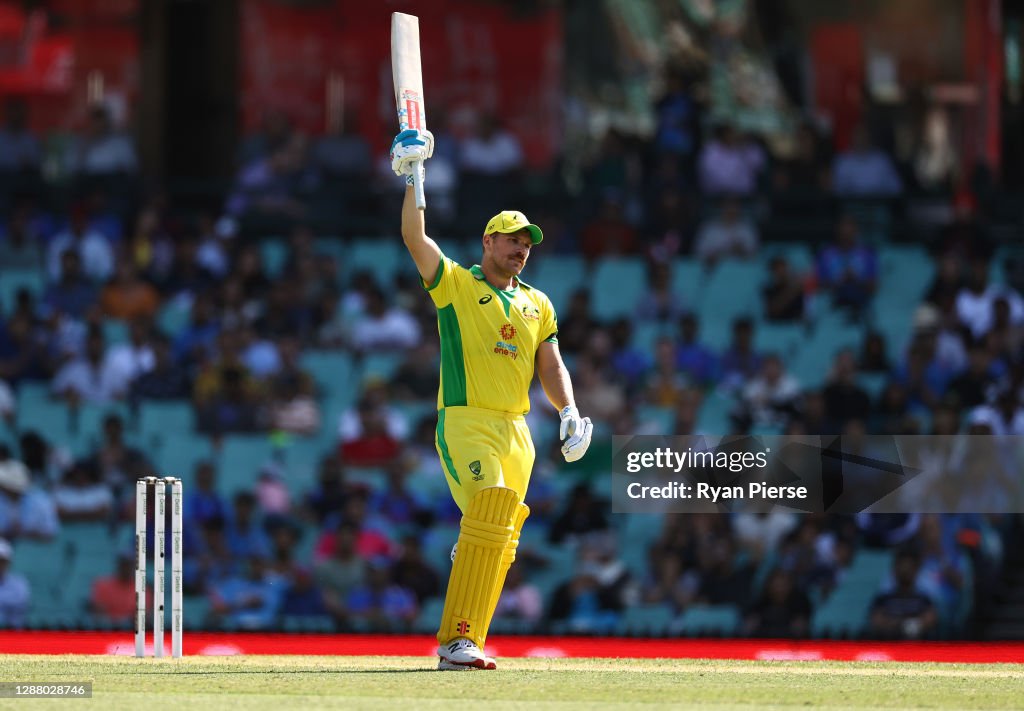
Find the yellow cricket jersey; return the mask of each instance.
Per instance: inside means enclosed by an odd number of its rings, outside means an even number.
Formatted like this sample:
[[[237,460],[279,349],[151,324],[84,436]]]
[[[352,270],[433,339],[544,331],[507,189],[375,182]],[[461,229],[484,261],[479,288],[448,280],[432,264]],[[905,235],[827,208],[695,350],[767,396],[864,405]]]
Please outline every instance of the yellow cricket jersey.
[[[526,414],[529,410],[528,391],[534,374],[535,356],[541,342],[557,343],[557,323],[553,306],[546,295],[520,280],[512,290],[498,290],[487,281],[479,264],[468,269],[443,256],[432,284],[424,284],[437,309],[441,351],[441,368],[438,407],[469,406],[515,414]]]

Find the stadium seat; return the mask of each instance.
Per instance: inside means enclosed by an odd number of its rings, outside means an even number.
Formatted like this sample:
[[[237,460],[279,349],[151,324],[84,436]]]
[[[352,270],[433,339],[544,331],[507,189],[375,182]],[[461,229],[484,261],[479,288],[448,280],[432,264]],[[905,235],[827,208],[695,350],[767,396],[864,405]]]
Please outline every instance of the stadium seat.
[[[437,597],[432,597],[424,601],[413,624],[413,631],[425,634],[437,632],[439,622],[444,611],[444,602],[443,598]]]
[[[525,278],[528,283],[537,285],[551,300],[557,314],[561,314],[568,307],[571,294],[579,288],[585,285],[586,269],[582,258],[577,256],[550,254],[539,254],[531,258]]]
[[[644,605],[640,606],[632,606],[627,608],[619,625],[619,633],[636,636],[662,636],[666,634],[674,616],[673,610],[668,605]]]
[[[260,251],[265,273],[271,279],[275,279],[281,276],[290,254],[290,247],[285,239],[277,237],[272,237],[261,240],[260,247]]]
[[[599,320],[605,320],[633,316],[646,288],[646,269],[641,259],[633,257],[604,258],[599,261],[593,275],[591,290],[593,313]]]
[[[16,293],[23,288],[34,294],[37,299],[43,294],[46,284],[46,273],[41,269],[36,270],[14,269],[1,269],[0,274],[0,309],[6,313],[10,313],[16,302]]]
[[[709,275],[698,260],[691,258],[681,258],[675,260],[672,267],[672,293],[678,297],[680,304],[685,312],[694,310],[700,293]]]
[[[185,434],[193,433],[194,428],[194,410],[190,402],[186,401],[169,400],[167,401],[145,401],[140,404],[138,415],[138,428],[141,435],[146,440],[150,435],[166,433]]]
[[[741,619],[739,609],[732,605],[695,605],[686,609],[683,614],[672,623],[671,630],[675,633],[699,636],[721,636],[733,634],[737,630]]]
[[[403,243],[400,235],[389,235],[378,237],[364,237],[353,240],[349,247],[343,266],[345,275],[349,278],[358,271],[368,271],[375,275],[378,284],[385,288],[390,285],[402,265],[400,260],[405,258]]]

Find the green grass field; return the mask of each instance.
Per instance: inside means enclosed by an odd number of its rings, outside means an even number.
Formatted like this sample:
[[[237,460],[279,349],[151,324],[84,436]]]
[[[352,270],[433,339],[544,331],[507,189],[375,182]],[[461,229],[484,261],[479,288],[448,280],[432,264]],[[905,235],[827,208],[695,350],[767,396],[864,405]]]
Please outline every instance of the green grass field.
[[[438,673],[429,658],[314,656],[191,657],[180,660],[105,656],[46,656],[0,655],[0,680],[23,682],[93,682],[92,699],[0,700],[0,708],[82,708],[145,709],[155,711],[197,711],[229,709],[343,708],[348,709],[489,709],[736,708],[755,709],[812,708],[843,709],[1011,709],[1024,707],[1024,666],[827,662],[765,662],[627,659],[507,659],[497,672]]]

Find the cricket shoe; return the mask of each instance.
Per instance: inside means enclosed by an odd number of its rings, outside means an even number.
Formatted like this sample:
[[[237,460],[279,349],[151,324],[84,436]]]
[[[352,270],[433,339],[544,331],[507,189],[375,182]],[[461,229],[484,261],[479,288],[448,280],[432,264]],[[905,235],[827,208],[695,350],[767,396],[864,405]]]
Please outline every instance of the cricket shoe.
[[[486,656],[474,642],[465,638],[457,638],[437,648],[439,659],[438,670],[470,670],[474,669],[487,670],[496,670],[496,663],[494,659]]]

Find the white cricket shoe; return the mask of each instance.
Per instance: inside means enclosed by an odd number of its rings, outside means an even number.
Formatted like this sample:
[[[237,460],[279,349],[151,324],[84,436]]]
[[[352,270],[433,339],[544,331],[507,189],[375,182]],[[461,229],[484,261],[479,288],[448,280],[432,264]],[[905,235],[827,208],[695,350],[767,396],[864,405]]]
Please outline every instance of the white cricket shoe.
[[[496,663],[494,659],[486,656],[475,643],[468,639],[460,637],[452,640],[448,644],[439,646],[437,652],[439,659],[438,670],[470,670],[474,669],[489,670],[496,670]]]

